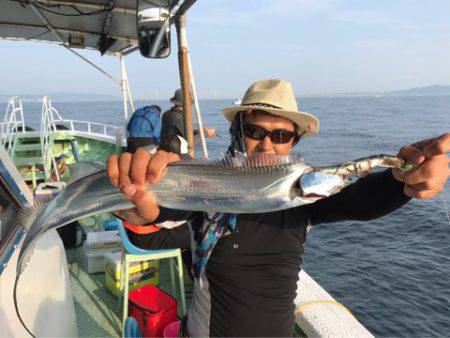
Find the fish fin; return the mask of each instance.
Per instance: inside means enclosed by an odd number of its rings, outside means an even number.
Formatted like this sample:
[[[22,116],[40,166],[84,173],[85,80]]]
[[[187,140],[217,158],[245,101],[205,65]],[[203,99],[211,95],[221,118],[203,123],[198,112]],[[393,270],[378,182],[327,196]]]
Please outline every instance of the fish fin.
[[[92,175],[105,170],[105,164],[100,162],[90,161],[82,161],[77,163],[69,164],[68,166],[70,170],[70,179],[65,184],[69,185],[78,180],[82,178],[87,176]]]
[[[34,205],[31,207],[24,207],[18,210],[17,215],[17,220],[18,224],[25,228],[28,231],[33,223],[36,219],[47,206],[47,203],[42,200],[38,199],[34,199]]]
[[[251,168],[267,167],[290,164],[295,163],[304,162],[302,156],[298,154],[283,154],[285,155],[274,154],[257,153],[248,155],[241,159],[243,167],[253,167]]]
[[[288,154],[284,155],[259,153],[247,155],[247,154],[240,152],[235,152],[235,156],[228,153],[222,154],[222,158],[213,160],[207,159],[193,159],[180,162],[176,162],[170,165],[203,165],[215,167],[232,168],[251,168],[270,167],[280,165],[285,165],[295,163],[304,162],[302,156],[299,154]]]

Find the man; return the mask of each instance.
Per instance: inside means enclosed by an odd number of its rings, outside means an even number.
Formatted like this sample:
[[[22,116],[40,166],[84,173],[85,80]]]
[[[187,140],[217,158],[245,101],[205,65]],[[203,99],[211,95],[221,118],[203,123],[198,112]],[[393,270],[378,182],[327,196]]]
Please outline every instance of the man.
[[[182,154],[187,153],[187,145],[185,128],[184,124],[183,103],[183,93],[181,89],[175,91],[174,95],[169,101],[174,105],[162,115],[162,119],[161,138],[162,142],[160,148],[167,151],[178,154]]]
[[[127,125],[127,152],[133,154],[140,147],[144,147],[150,152],[154,153],[161,142],[164,143],[164,139],[160,138],[161,130],[161,118],[160,120],[161,109],[157,104],[140,108],[134,112]],[[161,228],[174,228],[185,222],[176,222],[168,221],[152,225],[144,225],[146,226],[129,224],[125,220],[123,223],[126,229],[134,233],[142,235],[147,235],[161,230]],[[184,234],[185,240],[189,240],[188,234]],[[175,153],[175,148],[171,150]]]
[[[161,120],[160,116],[161,112],[161,108],[155,104],[150,106],[145,106],[136,110],[131,117],[127,125],[127,152],[134,153],[138,147],[149,147],[155,149],[160,145],[161,124]]]
[[[294,301],[298,276],[300,269],[307,226],[347,219],[358,220],[367,220],[380,217],[404,205],[411,197],[428,198],[435,196],[444,186],[449,174],[446,152],[450,150],[450,133],[439,138],[419,142],[402,148],[398,154],[409,162],[418,164],[418,168],[410,172],[392,170],[370,174],[344,189],[339,193],[315,203],[286,210],[268,213],[231,215],[225,214],[188,213],[159,207],[154,196],[143,189],[146,185],[158,182],[164,175],[165,168],[169,163],[179,160],[179,156],[159,150],[153,157],[143,150],[138,150],[135,157],[125,153],[118,157],[112,156],[108,161],[108,172],[111,182],[122,189],[125,195],[136,207],[119,213],[121,217],[136,224],[144,224],[156,220],[176,219],[180,217],[188,219],[194,251],[193,271],[196,278],[194,294],[185,327],[185,332],[191,336],[292,336],[294,331]],[[298,110],[290,84],[279,80],[265,80],[253,84],[248,90],[240,106],[224,109],[223,113],[231,123],[231,139],[230,152],[241,151],[248,153],[288,154],[300,139],[318,134],[320,122],[314,117]],[[181,227],[177,232],[165,231],[152,236],[129,236],[133,242],[144,248],[165,248],[175,246],[181,247],[189,245],[181,240]],[[222,230],[215,239],[209,236],[209,230],[221,222]]]
[[[185,128],[184,124],[183,101],[183,93],[181,89],[177,89],[170,101],[173,105],[170,110],[165,112],[162,117],[162,124],[161,137],[162,141],[160,149],[179,154],[187,154],[187,145]],[[211,138],[216,136],[216,132],[214,128],[209,128],[204,125],[203,128],[205,137]],[[194,129],[194,135],[198,135],[199,133],[198,129]]]

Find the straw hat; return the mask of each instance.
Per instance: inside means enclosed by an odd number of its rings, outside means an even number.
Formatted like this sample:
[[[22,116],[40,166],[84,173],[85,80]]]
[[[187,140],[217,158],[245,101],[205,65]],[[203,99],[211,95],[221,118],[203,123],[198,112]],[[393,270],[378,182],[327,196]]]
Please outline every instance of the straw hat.
[[[222,111],[226,118],[232,123],[237,113],[241,111],[252,110],[261,110],[271,114],[283,117],[295,123],[299,128],[299,136],[301,133],[303,138],[317,134],[319,131],[319,120],[315,117],[307,113],[299,111],[297,105],[291,84],[282,80],[273,79],[259,81],[251,85],[245,94],[240,106],[236,106],[223,109]]]

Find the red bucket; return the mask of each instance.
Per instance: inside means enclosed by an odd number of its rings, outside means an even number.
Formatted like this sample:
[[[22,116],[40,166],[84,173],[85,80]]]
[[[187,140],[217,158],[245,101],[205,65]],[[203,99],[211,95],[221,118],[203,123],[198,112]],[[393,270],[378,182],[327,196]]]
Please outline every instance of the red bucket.
[[[163,337],[164,329],[171,323],[177,321],[177,303],[175,299],[155,286],[151,285],[147,285],[132,291],[129,294],[129,315],[133,317],[137,320],[140,329],[142,333],[143,337]]]

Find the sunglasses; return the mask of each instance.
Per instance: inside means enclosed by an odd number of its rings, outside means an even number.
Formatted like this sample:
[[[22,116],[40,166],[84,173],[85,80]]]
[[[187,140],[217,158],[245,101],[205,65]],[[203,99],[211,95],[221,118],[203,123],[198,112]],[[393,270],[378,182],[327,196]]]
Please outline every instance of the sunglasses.
[[[243,124],[243,132],[245,136],[255,140],[261,141],[268,135],[272,143],[279,144],[284,144],[290,142],[298,134],[295,132],[282,129],[278,129],[273,131],[268,131],[256,125],[250,124]]]

